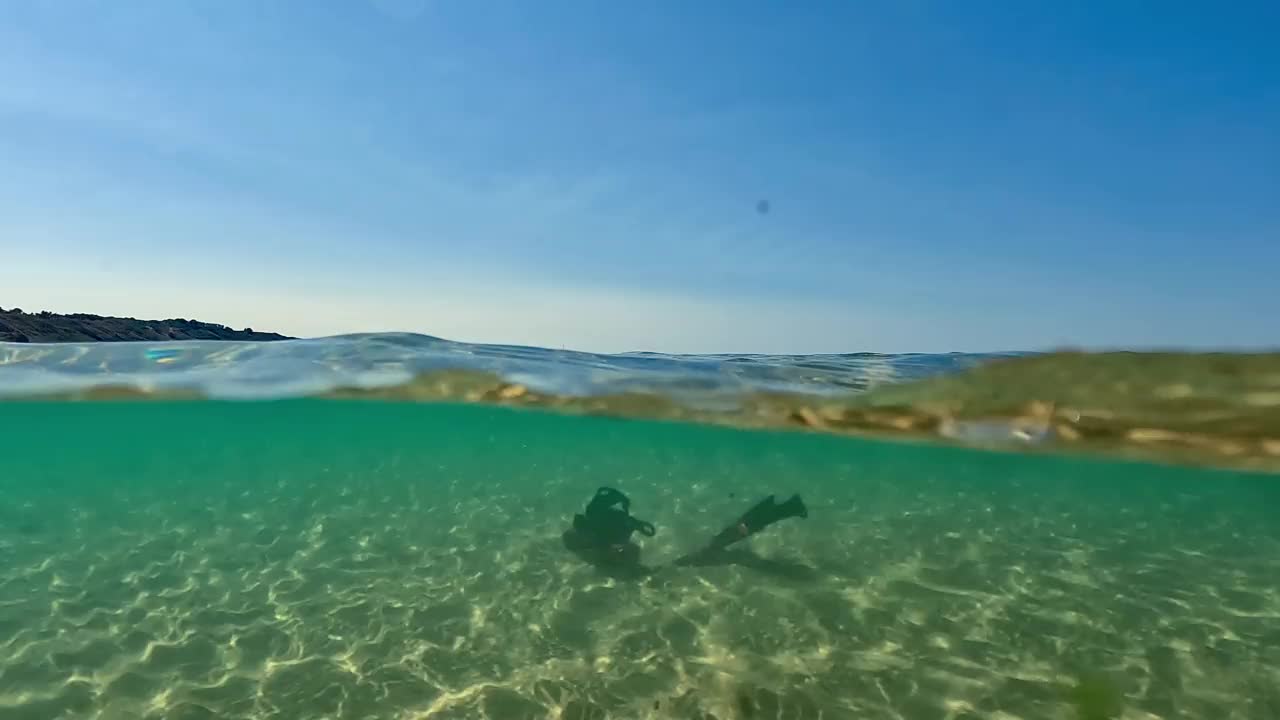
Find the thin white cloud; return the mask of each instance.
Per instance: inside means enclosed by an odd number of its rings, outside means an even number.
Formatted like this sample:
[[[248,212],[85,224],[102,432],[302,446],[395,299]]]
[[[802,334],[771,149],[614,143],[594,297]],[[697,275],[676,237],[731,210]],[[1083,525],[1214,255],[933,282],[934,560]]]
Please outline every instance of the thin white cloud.
[[[62,123],[100,133],[105,132],[164,151],[190,150],[232,158],[248,157],[242,145],[231,140],[208,119],[187,108],[176,98],[169,97],[102,63],[92,63],[42,51],[11,33],[0,34],[0,116],[40,123]]]

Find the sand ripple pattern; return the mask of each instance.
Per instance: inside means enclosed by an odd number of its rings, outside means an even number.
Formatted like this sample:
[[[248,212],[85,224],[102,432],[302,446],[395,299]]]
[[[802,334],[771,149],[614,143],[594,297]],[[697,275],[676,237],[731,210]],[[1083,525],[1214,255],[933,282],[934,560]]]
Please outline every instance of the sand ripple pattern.
[[[583,500],[578,480],[550,472],[539,487],[484,487],[437,467],[389,463],[357,474],[316,471],[212,488],[121,487],[91,499],[32,497],[6,509],[0,524],[0,715],[7,720],[244,718],[248,719],[605,718],[878,718],[901,720],[1074,718],[1066,687],[1083,672],[1105,672],[1125,695],[1124,719],[1280,718],[1280,547],[1274,531],[1226,512],[1215,515],[1212,495],[1131,497],[1090,505],[1068,490],[1026,481],[1018,494],[975,477],[900,480],[850,468],[821,487],[774,467],[767,481],[811,494],[812,519],[778,527],[753,540],[756,564],[665,571],[641,583],[611,579],[573,560],[557,542],[566,514]],[[766,489],[766,480],[707,478],[684,487],[642,476],[622,479],[636,503],[662,530],[644,549],[655,562],[689,547],[743,507],[741,498]]]

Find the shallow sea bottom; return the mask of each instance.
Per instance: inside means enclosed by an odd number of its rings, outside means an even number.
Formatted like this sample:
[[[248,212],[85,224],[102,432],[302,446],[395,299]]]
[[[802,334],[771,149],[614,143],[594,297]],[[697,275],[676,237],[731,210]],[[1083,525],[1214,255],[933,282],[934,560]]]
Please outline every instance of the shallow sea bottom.
[[[805,434],[583,417],[485,407],[384,402],[293,400],[276,402],[0,403],[0,716],[14,720],[68,718],[718,718],[1280,718],[1280,493],[1274,476],[966,450]],[[640,539],[653,575],[638,579],[610,575],[565,551],[560,534],[601,484],[621,489],[658,534]],[[742,544],[730,564],[671,567],[761,497],[803,495],[811,517],[784,521]]]

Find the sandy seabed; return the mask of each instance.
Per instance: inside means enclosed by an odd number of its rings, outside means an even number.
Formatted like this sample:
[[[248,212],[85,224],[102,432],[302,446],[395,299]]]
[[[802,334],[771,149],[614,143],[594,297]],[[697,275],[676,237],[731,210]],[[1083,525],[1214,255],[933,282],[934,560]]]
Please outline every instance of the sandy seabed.
[[[1123,696],[1123,718],[1272,718],[1280,716],[1280,593],[1274,545],[1243,556],[1227,528],[1204,526],[1171,539],[1143,523],[1087,526],[1071,515],[1030,515],[989,506],[982,497],[916,498],[857,508],[858,524],[835,523],[818,503],[810,520],[790,520],[749,541],[733,565],[664,568],[639,581],[611,577],[567,554],[558,538],[568,516],[550,511],[559,487],[539,498],[450,494],[443,507],[416,497],[371,496],[340,485],[304,494],[285,483],[192,510],[176,499],[121,495],[116,506],[65,506],[55,521],[31,506],[11,510],[0,540],[0,715],[9,720],[72,718],[641,718],[1076,718],[1080,677],[1098,676]],[[672,507],[673,529],[645,542],[646,559],[658,565],[730,520],[743,503],[726,497],[706,503],[682,525]],[[632,482],[634,498],[669,494]],[[702,487],[686,505],[712,493]]]
[[[423,419],[411,408],[297,406],[277,407],[272,426],[258,406],[183,410],[25,408],[0,450],[10,459],[0,511],[0,717],[4,720],[96,720],[533,718],[825,719],[1272,720],[1280,716],[1280,533],[1274,477],[1248,479],[1151,468],[691,428],[441,410]],[[644,579],[614,578],[565,551],[560,535],[600,483],[628,492],[634,513],[659,528],[642,546],[654,573]],[[744,543],[728,565],[668,566],[769,492],[804,495],[811,517],[782,522]],[[33,449],[41,441],[75,456]]]

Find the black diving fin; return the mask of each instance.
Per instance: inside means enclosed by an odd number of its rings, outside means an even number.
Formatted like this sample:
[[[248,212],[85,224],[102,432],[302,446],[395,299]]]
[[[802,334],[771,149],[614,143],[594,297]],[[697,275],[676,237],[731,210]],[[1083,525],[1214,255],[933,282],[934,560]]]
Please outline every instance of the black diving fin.
[[[808,510],[798,494],[779,504],[773,495],[767,497],[748,510],[733,523],[712,538],[709,544],[701,550],[682,558],[677,563],[688,562],[700,556],[716,553],[725,549],[731,545],[759,532],[778,521],[793,517],[808,518]]]

